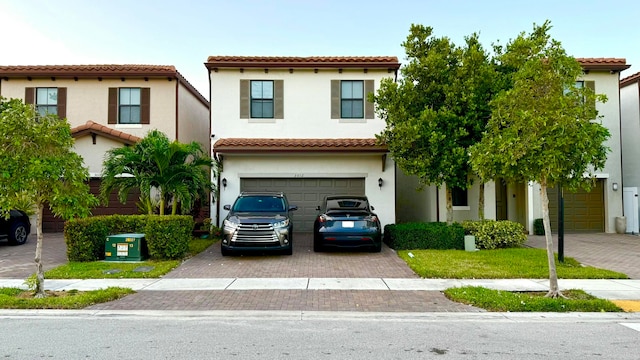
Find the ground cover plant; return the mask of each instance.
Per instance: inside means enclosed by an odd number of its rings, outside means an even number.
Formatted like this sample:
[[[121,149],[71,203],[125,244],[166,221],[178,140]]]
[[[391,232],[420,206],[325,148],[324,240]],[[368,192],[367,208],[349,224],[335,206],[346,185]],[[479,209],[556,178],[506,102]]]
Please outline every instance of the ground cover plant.
[[[133,293],[133,290],[126,288],[111,287],[105,289],[89,291],[77,291],[73,290],[67,291],[45,291],[46,297],[36,298],[33,290],[27,290],[16,288],[0,288],[0,308],[7,309],[81,309],[92,305],[116,300]]]

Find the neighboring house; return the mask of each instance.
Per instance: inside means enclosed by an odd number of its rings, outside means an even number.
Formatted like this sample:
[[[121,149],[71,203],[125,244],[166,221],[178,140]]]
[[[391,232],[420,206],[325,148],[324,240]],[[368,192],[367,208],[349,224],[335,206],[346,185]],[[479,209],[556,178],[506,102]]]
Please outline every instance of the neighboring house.
[[[75,141],[74,148],[83,158],[90,172],[92,192],[98,192],[105,152],[109,149],[133,144],[153,129],[162,130],[170,139],[185,142],[198,141],[206,150],[210,145],[209,102],[172,66],[140,65],[47,65],[43,66],[0,66],[0,96],[7,98],[19,98],[35,106],[38,112],[56,114],[70,123]],[[132,194],[125,205],[120,204],[113,196],[108,208],[101,207],[94,210],[93,214],[124,213],[138,213],[135,203],[138,199],[137,194]],[[62,231],[62,221],[46,213],[43,231]]]
[[[608,99],[607,103],[597,105],[602,124],[609,129],[611,136],[607,144],[610,149],[605,167],[596,173],[596,186],[591,192],[579,191],[575,194],[564,190],[565,232],[589,231],[594,232],[614,232],[616,218],[623,216],[623,194],[622,187],[623,179],[620,123],[621,119],[619,82],[621,71],[630,68],[625,59],[607,58],[577,58],[584,70],[584,74],[578,81],[579,85],[593,88],[597,93],[606,95]],[[522,223],[529,232],[533,233],[533,221],[542,216],[538,184],[507,184],[500,181],[485,184],[485,202],[484,211],[486,219],[511,220]],[[397,211],[396,215],[398,222],[415,221],[444,221],[446,217],[445,187],[430,186],[419,192],[414,191],[419,184],[415,177],[407,176],[398,170],[397,189]],[[477,181],[470,189],[454,194],[454,220],[478,219],[478,197],[479,185]],[[558,197],[556,189],[550,189],[549,193],[552,230],[557,232]],[[635,138],[640,135],[637,77],[635,87]],[[640,170],[635,166],[635,186],[640,186]],[[629,162],[635,161],[639,156],[626,157]],[[636,153],[640,155],[640,145],[635,145]],[[625,179],[629,176],[625,167]]]
[[[620,82],[621,120],[622,133],[623,173],[625,215],[627,222],[627,232],[638,234],[639,232],[638,224],[640,215],[640,209],[638,203],[638,190],[640,187],[640,72],[639,72],[624,78]]]
[[[273,190],[285,192],[291,204],[299,206],[294,215],[295,231],[312,231],[317,208],[324,196],[336,194],[367,195],[383,225],[396,222],[395,196],[396,192],[395,166],[384,145],[377,144],[375,137],[385,126],[385,122],[375,115],[373,104],[368,101],[368,94],[378,90],[382,78],[395,78],[400,65],[396,57],[263,57],[211,56],[205,65],[209,71],[211,90],[212,155],[221,162],[220,174],[217,180],[219,188],[219,200],[212,204],[211,215],[217,225],[227,215],[222,205],[231,204],[241,191],[256,191]]]

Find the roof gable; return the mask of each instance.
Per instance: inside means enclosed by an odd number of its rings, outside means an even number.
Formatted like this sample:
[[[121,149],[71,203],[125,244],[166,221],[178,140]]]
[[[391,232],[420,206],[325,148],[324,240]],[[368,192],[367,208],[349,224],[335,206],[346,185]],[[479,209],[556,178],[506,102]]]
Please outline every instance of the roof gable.
[[[108,138],[118,141],[124,144],[131,145],[141,140],[141,138],[134,135],[128,134],[88,120],[85,124],[75,127],[71,129],[71,133],[73,138],[77,138],[93,134],[99,135]]]

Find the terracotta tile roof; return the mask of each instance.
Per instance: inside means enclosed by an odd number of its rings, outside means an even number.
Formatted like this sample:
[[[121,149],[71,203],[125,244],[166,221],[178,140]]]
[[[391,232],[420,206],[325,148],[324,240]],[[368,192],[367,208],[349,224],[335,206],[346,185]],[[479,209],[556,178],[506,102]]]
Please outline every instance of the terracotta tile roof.
[[[586,70],[608,70],[619,71],[623,70],[628,69],[631,65],[626,64],[626,58],[575,58],[582,66]]]
[[[396,70],[401,66],[396,56],[372,56],[352,57],[324,56],[302,57],[281,57],[259,56],[209,56],[206,65],[208,69],[227,68],[379,68]]]
[[[197,91],[176,69],[173,65],[118,64],[96,64],[94,65],[16,65],[0,66],[0,78],[32,77],[37,78],[49,77],[62,78],[156,78],[166,78],[177,79],[186,86],[186,88],[208,107],[209,103],[204,96]]]
[[[214,147],[214,152],[219,153],[236,153],[267,152],[365,152],[386,153],[388,148],[384,145],[378,145],[376,138],[371,138],[357,139],[353,138],[331,139],[277,139],[255,138],[224,138],[215,142]]]
[[[71,131],[73,137],[76,138],[88,135],[93,133],[102,136],[116,140],[129,145],[133,144],[141,140],[141,138],[109,127],[101,124],[96,123],[92,121],[87,121],[85,124],[72,128]]]
[[[638,72],[622,79],[620,82],[620,87],[624,87],[640,81],[640,72]]]

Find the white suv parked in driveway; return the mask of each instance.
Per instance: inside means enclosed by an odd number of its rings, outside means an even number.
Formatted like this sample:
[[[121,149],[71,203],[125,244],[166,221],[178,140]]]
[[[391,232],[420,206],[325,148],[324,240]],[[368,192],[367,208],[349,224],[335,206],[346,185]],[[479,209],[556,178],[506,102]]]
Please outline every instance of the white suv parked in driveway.
[[[287,255],[291,255],[293,248],[292,240],[293,228],[290,212],[297,210],[297,206],[289,204],[283,192],[242,192],[237,198],[233,205],[224,205],[224,209],[230,211],[223,222],[223,238],[221,244],[221,250],[223,257],[237,252],[252,251],[280,251]]]

